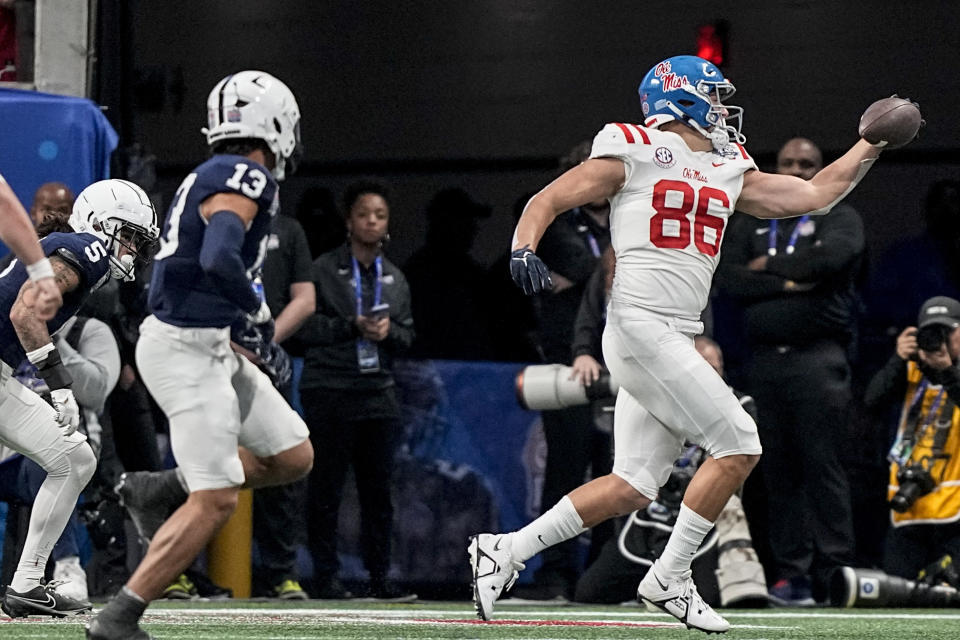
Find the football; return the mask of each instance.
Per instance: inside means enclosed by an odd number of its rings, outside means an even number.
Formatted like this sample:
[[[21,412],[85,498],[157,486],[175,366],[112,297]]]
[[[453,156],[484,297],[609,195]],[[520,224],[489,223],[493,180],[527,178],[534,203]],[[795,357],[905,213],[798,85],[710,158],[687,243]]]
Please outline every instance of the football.
[[[923,123],[918,105],[906,99],[895,96],[876,101],[868,107],[861,117],[859,125],[859,135],[872,144],[887,149],[900,147],[908,143],[915,138],[919,129]]]

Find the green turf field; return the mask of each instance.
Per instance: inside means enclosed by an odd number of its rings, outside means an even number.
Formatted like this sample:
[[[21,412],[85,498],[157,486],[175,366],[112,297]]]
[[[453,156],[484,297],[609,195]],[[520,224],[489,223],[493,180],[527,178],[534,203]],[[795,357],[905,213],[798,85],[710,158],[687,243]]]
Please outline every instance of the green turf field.
[[[213,602],[161,603],[150,607],[143,626],[159,639],[219,640],[224,639],[269,639],[300,640],[333,638],[385,640],[395,638],[455,638],[514,639],[535,638],[560,640],[706,638],[706,634],[686,630],[665,614],[651,614],[638,607],[527,606],[501,604],[496,621],[482,624],[475,619],[471,603],[426,602],[409,605],[366,604],[353,601],[285,604],[225,601]],[[723,611],[733,627],[723,638],[749,640],[814,639],[916,639],[931,640],[960,638],[960,610],[840,610],[836,609],[780,610]],[[83,618],[52,621],[45,618],[14,621],[0,617],[0,636],[3,640],[83,638]]]

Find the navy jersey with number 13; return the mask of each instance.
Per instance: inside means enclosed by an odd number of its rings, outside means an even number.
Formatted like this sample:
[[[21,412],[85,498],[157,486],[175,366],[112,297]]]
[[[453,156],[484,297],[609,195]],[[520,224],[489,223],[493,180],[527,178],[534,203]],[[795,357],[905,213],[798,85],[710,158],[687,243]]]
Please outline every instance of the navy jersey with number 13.
[[[181,327],[227,327],[243,312],[235,304],[221,294],[205,274],[200,264],[200,254],[207,222],[200,214],[200,204],[216,193],[238,193],[258,203],[258,211],[245,235],[241,253],[242,260],[249,276],[257,272],[265,256],[267,233],[278,208],[278,185],[268,169],[246,157],[234,155],[216,155],[197,167],[180,185],[167,216],[161,236],[161,247],[155,257],[149,296],[149,309],[161,321]]]

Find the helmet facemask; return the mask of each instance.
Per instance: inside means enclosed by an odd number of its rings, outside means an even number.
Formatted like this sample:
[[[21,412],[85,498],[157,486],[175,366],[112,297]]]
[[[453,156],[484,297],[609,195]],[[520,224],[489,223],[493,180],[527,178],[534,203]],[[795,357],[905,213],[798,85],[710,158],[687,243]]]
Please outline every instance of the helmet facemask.
[[[732,142],[743,145],[747,139],[741,132],[743,111],[742,107],[724,104],[724,100],[735,94],[735,88],[728,80],[714,81],[700,79],[695,85],[687,83],[681,89],[689,94],[689,98],[683,97],[678,99],[676,104],[668,101],[667,108],[676,114],[677,118],[709,139],[716,150],[721,151]]]
[[[135,272],[138,267],[143,268],[149,261],[156,251],[158,242],[156,232],[124,220],[115,218],[107,218],[101,222],[95,223],[94,228],[98,226],[102,229],[97,235],[101,236],[107,250],[110,263],[110,271],[113,278],[129,282],[135,280]]]

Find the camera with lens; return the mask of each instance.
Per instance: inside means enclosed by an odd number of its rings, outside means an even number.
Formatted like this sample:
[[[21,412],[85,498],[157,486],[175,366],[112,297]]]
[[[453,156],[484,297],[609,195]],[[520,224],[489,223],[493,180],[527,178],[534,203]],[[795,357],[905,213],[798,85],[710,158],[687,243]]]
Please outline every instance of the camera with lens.
[[[898,470],[897,475],[898,491],[890,500],[890,505],[892,509],[900,513],[906,512],[920,497],[929,493],[935,488],[936,483],[930,472],[922,464],[914,463],[905,465]]]
[[[517,374],[515,381],[515,389],[518,402],[525,410],[553,410],[587,404],[595,400],[600,400],[615,397],[620,387],[605,369],[601,372],[600,377],[589,386],[584,386],[579,380],[571,379],[573,367],[556,364],[527,366]]]
[[[920,349],[929,353],[939,351],[946,342],[952,329],[946,325],[940,324],[930,324],[919,329],[917,333],[917,344]]]

